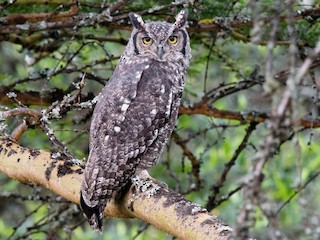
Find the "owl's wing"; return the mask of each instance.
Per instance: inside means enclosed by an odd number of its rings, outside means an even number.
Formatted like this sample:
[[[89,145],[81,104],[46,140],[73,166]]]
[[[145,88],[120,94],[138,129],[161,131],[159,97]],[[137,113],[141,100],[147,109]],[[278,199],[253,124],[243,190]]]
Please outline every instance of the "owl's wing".
[[[170,118],[172,113],[173,95],[171,91],[171,82],[166,78],[167,72],[157,66],[155,61],[154,63],[137,65],[134,67],[118,68],[115,72],[112,78],[101,94],[100,98],[94,110],[90,132],[91,137],[90,144],[90,153],[87,165],[85,171],[85,178],[82,184],[81,191],[81,206],[87,216],[92,227],[101,229],[103,212],[107,200],[127,182],[132,176],[140,164],[146,167],[149,163],[142,162],[145,155],[152,145],[152,152],[147,159],[155,161],[159,156],[162,150],[163,142],[157,147],[156,140],[165,131],[165,127]]]

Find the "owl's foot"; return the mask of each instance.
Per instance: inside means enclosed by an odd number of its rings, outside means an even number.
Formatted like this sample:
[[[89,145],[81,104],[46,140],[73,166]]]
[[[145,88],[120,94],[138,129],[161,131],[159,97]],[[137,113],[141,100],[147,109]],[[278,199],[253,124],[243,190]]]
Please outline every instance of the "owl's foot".
[[[150,180],[157,181],[155,178],[151,177],[147,170],[141,170],[141,172],[140,170],[136,176],[138,176],[140,179],[145,180]]]
[[[147,171],[145,171],[146,173],[140,174],[132,178],[132,184],[133,184],[135,188],[135,192],[139,192],[144,194],[150,197],[151,196],[155,194],[160,188],[160,186],[156,183],[158,183],[154,178],[150,177],[150,176]],[[145,174],[147,173],[147,175]],[[147,178],[144,178],[145,177]]]
[[[159,185],[164,185],[166,189],[167,187],[168,189],[168,185],[164,182],[159,181],[156,179],[150,176],[147,170],[141,170],[137,175],[141,180],[145,180],[146,181],[150,180]]]

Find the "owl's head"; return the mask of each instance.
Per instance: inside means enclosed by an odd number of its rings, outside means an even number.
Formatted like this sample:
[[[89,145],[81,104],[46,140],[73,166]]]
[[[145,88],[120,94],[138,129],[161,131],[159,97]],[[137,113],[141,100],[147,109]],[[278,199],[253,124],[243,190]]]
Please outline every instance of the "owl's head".
[[[173,24],[166,22],[144,22],[140,15],[133,13],[129,14],[133,27],[133,30],[128,44],[130,47],[131,53],[135,55],[139,55],[143,57],[147,57],[161,61],[178,61],[188,65],[191,55],[189,37],[185,27],[187,20],[187,11],[183,10],[176,16],[176,20]]]

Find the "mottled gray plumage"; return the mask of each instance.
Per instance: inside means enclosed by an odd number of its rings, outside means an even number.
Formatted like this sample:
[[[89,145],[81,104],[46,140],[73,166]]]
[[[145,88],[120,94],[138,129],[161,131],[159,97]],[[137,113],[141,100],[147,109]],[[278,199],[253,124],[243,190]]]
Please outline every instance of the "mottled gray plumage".
[[[93,230],[102,230],[103,211],[107,203],[111,199],[115,192],[119,191],[127,182],[141,170],[150,168],[157,163],[166,142],[174,129],[184,85],[184,77],[191,55],[188,35],[185,26],[188,14],[182,10],[176,17],[176,22],[172,24],[165,22],[144,22],[139,15],[130,12],[129,16],[133,25],[133,30],[127,46],[111,78],[100,95],[93,114],[90,132],[90,152],[84,175],[84,179],[81,186],[81,195],[80,204]]]

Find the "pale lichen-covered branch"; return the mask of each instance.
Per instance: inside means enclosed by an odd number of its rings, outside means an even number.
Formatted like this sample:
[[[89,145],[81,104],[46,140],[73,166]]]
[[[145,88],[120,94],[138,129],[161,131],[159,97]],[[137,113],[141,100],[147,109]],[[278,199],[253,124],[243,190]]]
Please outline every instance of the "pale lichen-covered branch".
[[[211,215],[204,209],[198,205],[187,200],[177,193],[170,190],[165,186],[152,179],[142,180],[138,177],[133,180],[133,184],[122,200],[110,203],[105,210],[105,216],[128,218],[134,217],[145,221],[168,233],[173,235],[181,239],[216,239],[220,240],[227,239],[233,230],[216,217]],[[68,200],[77,204],[79,203],[79,193],[83,170],[81,166],[78,165],[74,162],[61,159],[58,153],[41,150],[34,150],[23,147],[6,137],[0,137],[0,171],[10,177],[22,182],[28,182],[42,185]]]

